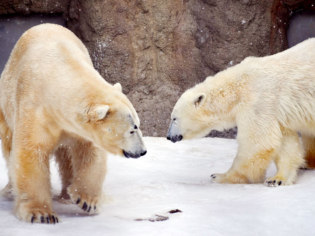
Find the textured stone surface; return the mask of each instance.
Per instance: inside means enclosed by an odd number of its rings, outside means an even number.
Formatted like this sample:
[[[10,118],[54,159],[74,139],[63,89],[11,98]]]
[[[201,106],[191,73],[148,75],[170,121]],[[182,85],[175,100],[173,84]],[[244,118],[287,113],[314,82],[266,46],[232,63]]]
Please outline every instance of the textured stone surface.
[[[1,0],[0,3],[0,15],[9,14],[22,14],[41,13],[54,14],[63,13],[67,11],[67,7],[70,1],[66,0]]]
[[[206,75],[212,72],[205,67],[201,60],[200,50],[196,48],[194,35],[197,25],[186,4],[181,1],[158,0],[152,1],[127,1],[105,0],[92,5],[90,1],[72,1],[69,13],[69,27],[81,37],[89,49],[96,67],[106,80],[113,83],[119,81],[123,86],[123,90],[131,100],[139,114],[145,135],[164,136],[168,125],[171,110],[180,94],[187,88],[204,79]],[[92,10],[95,14],[85,14]]]
[[[236,1],[192,0],[188,1],[176,0],[147,0],[127,1],[105,0],[92,3],[88,1],[71,1],[68,26],[85,42],[91,53],[95,66],[106,79],[113,83],[118,81],[122,83],[124,91],[135,105],[141,119],[145,135],[164,136],[168,126],[171,110],[181,93],[195,84],[204,80],[208,76],[237,63],[247,56],[259,56],[269,54],[270,50],[269,45],[270,38],[272,1],[248,0]]]
[[[63,13],[67,26],[81,38],[89,50],[96,68],[105,79],[112,83],[119,82],[123,85],[123,90],[131,100],[139,114],[144,135],[165,136],[169,122],[171,110],[179,97],[186,89],[204,80],[206,77],[237,63],[247,56],[263,56],[283,49],[283,41],[281,37],[271,37],[274,1],[248,0],[233,1],[229,0],[111,0],[86,1],[82,0],[59,1],[31,1],[12,1],[2,0],[0,4],[0,14],[15,13],[26,14],[34,12],[49,13]],[[227,136],[232,136],[236,131],[231,131]]]

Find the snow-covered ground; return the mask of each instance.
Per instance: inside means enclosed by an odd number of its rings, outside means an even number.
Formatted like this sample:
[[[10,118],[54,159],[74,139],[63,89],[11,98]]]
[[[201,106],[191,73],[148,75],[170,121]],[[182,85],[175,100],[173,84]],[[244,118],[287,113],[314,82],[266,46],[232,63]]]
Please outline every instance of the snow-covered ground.
[[[98,216],[88,216],[82,213],[80,209],[73,205],[65,205],[54,201],[54,208],[63,222],[56,225],[50,225],[30,224],[21,222],[12,214],[13,202],[0,197],[0,235],[7,236],[14,235],[64,235],[68,236],[91,235],[95,236],[102,235],[208,235],[212,236],[221,235],[300,235],[315,235],[315,228],[314,224],[315,216],[315,171],[301,171],[297,183],[291,186],[281,186],[277,188],[266,187],[262,184],[244,185],[215,184],[210,182],[210,174],[224,172],[230,167],[236,153],[237,145],[236,140],[206,138],[180,142],[174,144],[164,138],[155,138],[147,137],[145,140],[149,154],[139,159],[129,159],[112,156],[108,157],[108,175],[103,187],[105,195],[102,211]],[[52,184],[54,193],[60,192],[60,182],[55,164],[52,160]],[[4,187],[7,180],[4,158],[0,158],[0,188]],[[273,165],[268,171],[268,175],[272,175],[276,171]],[[181,211],[173,214],[168,212],[177,209]]]

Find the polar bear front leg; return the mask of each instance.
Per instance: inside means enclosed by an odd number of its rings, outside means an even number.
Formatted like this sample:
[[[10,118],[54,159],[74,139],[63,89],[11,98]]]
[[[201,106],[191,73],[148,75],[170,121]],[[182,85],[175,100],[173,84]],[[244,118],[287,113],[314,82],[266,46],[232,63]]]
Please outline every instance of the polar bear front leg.
[[[273,157],[274,152],[272,148],[270,149],[262,149],[259,151],[250,154],[250,152],[246,153],[241,151],[241,148],[240,148],[231,168],[230,167],[229,171],[223,174],[212,174],[211,177],[213,182],[222,183],[240,184],[251,183],[259,183],[263,182],[265,176],[266,170],[270,163]]]
[[[9,180],[6,186],[1,190],[0,195],[5,197],[9,199],[13,199],[13,194],[11,176],[11,169],[9,168],[10,164],[10,158],[12,146],[12,133],[7,124],[1,111],[0,112],[0,128],[1,144],[3,157],[5,158],[7,167],[8,167],[8,178]]]
[[[258,109],[265,111],[260,113],[255,109],[251,108],[245,112],[242,113],[243,115],[239,117],[237,142],[238,140],[238,151],[236,157],[233,162],[232,166],[228,172],[222,175],[212,175],[213,182],[226,183],[263,183],[267,169],[271,162],[274,158],[281,144],[282,135],[280,127],[275,117],[270,117],[269,114],[273,114],[273,111],[267,112],[268,105],[265,110],[261,107]]]
[[[13,200],[14,198],[13,194],[12,179],[11,181],[12,175],[10,165],[10,156],[9,156],[11,152],[11,142],[10,145],[10,150],[9,152],[5,151],[7,145],[3,143],[6,143],[2,138],[2,144],[3,156],[4,156],[6,160],[6,164],[8,168],[8,182],[6,186],[0,191],[0,195],[10,200]]]
[[[49,156],[45,145],[26,141],[27,139],[15,139],[13,150],[13,160],[11,168],[14,170],[13,186],[15,194],[15,211],[18,218],[25,221],[33,223],[58,223],[58,217],[52,209],[51,191],[49,171]]]
[[[305,162],[303,156],[304,158],[304,153],[303,146],[296,132],[285,130],[283,134],[282,144],[276,157],[275,161],[277,168],[277,172],[275,176],[266,179],[265,184],[268,186],[274,187],[282,185],[290,185],[294,183],[296,179],[297,175],[298,169],[303,166]]]
[[[310,136],[303,134],[302,137],[303,144],[305,152],[305,155],[306,163],[304,167],[311,169],[315,169],[315,136]]]
[[[73,203],[77,204],[81,209],[90,214],[98,213],[102,192],[102,187],[104,180],[106,172],[106,152],[96,147],[90,142],[82,140],[78,140],[73,146],[72,150],[73,176],[72,184],[67,189],[71,199]]]

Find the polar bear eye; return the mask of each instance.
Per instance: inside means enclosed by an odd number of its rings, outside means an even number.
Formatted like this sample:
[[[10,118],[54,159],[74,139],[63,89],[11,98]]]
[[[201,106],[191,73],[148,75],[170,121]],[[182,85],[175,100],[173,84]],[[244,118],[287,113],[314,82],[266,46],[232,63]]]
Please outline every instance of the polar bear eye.
[[[136,126],[135,124],[134,129],[138,129],[137,124]]]
[[[134,132],[135,131],[130,131],[130,134],[133,134]]]

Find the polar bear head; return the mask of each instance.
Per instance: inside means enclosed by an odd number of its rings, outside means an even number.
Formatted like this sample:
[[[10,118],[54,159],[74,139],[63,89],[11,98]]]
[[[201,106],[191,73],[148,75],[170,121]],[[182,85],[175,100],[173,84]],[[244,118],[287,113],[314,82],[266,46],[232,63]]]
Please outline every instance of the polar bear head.
[[[116,84],[108,97],[102,102],[95,103],[90,105],[85,113],[85,117],[84,121],[86,130],[88,131],[91,138],[97,145],[114,154],[121,154],[128,158],[137,158],[146,154],[146,149],[142,138],[142,134],[140,128],[140,122],[137,114],[134,108],[126,96],[121,91],[121,85]]]
[[[171,121],[168,132],[167,138],[173,142],[176,142],[185,139],[203,137],[210,133],[210,131],[215,129],[220,131],[229,128],[233,128],[235,125],[235,118],[232,110],[234,110],[234,106],[237,102],[237,88],[228,83],[226,85],[223,78],[208,77],[205,82],[199,84],[183,93],[175,105],[171,115]]]

